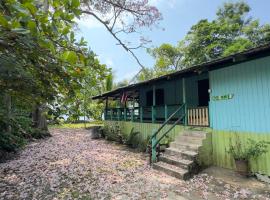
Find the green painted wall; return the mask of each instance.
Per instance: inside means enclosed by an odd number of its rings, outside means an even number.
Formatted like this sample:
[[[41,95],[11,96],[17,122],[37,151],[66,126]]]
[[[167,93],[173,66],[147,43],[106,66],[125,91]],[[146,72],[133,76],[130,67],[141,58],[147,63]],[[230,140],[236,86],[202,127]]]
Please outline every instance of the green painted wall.
[[[213,164],[217,166],[224,167],[224,168],[235,169],[235,166],[234,161],[230,154],[226,153],[229,148],[230,144],[230,137],[232,140],[233,145],[234,143],[236,138],[235,136],[235,132],[221,131],[217,131],[213,130],[212,133],[213,158]],[[270,176],[270,145],[269,148],[269,152],[261,156],[256,160],[252,160],[251,163],[251,171],[253,172],[257,172],[262,174],[266,174]],[[247,142],[248,138],[252,139],[256,141],[264,140],[266,141],[270,141],[270,134],[261,134],[263,133],[258,134],[245,132],[237,132],[241,141],[243,145],[247,144]]]
[[[156,89],[164,89],[164,101],[166,105],[181,104],[183,103],[183,92],[182,79],[180,76],[179,78],[171,80],[162,81],[155,83],[156,87]],[[205,73],[197,76],[193,76],[185,78],[186,80],[186,98],[187,106],[190,107],[197,107],[198,105],[198,86],[197,84],[198,80],[207,79],[209,74]],[[148,85],[140,89],[140,106],[146,107],[146,94],[147,92],[152,90],[153,86],[154,85]],[[164,107],[157,107],[156,116],[158,118],[164,118]],[[149,108],[145,108],[143,112],[143,116],[146,118],[151,118],[151,109]],[[168,113],[169,115],[173,113],[178,107],[179,106],[172,106],[174,107],[169,107]]]
[[[147,139],[147,137],[152,135],[152,131],[155,129],[158,129],[161,125],[162,124],[143,123],[133,122],[117,121],[104,121],[104,124],[108,126],[114,126],[115,123],[119,123],[121,131],[126,134],[130,134],[132,129],[133,128],[134,128],[133,132],[140,132],[140,137],[143,137],[143,139]],[[176,125],[171,131],[169,134],[170,138],[173,139],[178,135],[184,130],[184,126],[178,125]],[[173,125],[166,125],[162,131],[159,133],[162,134],[172,126]]]

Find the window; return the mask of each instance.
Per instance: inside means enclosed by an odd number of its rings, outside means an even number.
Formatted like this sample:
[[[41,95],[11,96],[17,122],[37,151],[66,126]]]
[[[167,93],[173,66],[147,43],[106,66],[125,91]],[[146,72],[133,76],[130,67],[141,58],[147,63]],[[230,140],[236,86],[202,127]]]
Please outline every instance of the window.
[[[164,105],[164,89],[156,89],[156,105],[159,106]],[[152,106],[153,104],[153,90],[149,90],[151,91],[147,91],[146,96],[146,106]]]

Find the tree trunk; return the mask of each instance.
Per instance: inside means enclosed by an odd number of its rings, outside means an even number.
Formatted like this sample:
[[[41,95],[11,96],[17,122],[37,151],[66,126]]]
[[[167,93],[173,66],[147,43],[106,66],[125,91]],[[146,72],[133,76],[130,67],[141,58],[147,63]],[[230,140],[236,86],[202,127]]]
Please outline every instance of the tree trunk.
[[[32,114],[33,126],[35,128],[39,129],[43,131],[48,131],[48,129],[46,115],[44,107],[46,107],[38,104],[36,104],[33,108]]]
[[[8,122],[6,131],[7,131],[8,134],[12,133],[11,132],[11,127],[10,123],[11,115],[11,97],[10,95],[6,93],[4,96],[4,104],[6,108],[6,112],[5,115],[6,113],[6,118]]]

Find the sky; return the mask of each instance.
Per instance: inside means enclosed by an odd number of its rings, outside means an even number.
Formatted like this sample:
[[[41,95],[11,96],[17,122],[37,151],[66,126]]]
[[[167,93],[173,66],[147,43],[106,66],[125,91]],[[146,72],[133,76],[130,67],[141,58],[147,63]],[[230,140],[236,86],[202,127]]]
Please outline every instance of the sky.
[[[238,0],[223,1],[225,0],[150,0],[151,4],[157,7],[162,14],[163,18],[158,28],[153,27],[152,30],[141,30],[143,36],[153,41],[148,47],[156,47],[164,43],[169,43],[175,45],[184,38],[189,29],[201,19],[207,19],[211,20],[215,18],[215,14],[218,8],[225,2],[235,2]],[[121,81],[126,79],[130,79],[140,70],[140,66],[136,62],[134,58],[120,46],[118,45],[116,41],[106,29],[98,22],[92,18],[84,18],[79,21],[79,28],[78,35],[83,36],[88,43],[91,49],[97,54],[100,61],[102,63],[113,69],[115,81]],[[244,0],[250,5],[251,9],[250,15],[256,19],[260,19],[260,23],[270,23],[270,15],[269,11],[270,5],[270,0]],[[153,67],[155,62],[153,58],[148,54],[144,48],[134,51],[142,64],[147,67]],[[122,37],[123,40],[138,41],[138,35],[136,36],[130,36]]]

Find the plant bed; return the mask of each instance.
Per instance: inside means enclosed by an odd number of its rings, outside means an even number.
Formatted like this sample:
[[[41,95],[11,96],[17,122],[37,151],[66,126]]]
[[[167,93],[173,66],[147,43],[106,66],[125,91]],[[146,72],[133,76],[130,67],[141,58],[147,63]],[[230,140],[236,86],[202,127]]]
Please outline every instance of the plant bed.
[[[238,134],[236,134],[236,139],[234,145],[230,139],[230,147],[228,151],[229,155],[230,153],[234,159],[236,168],[236,171],[241,175],[246,177],[250,175],[251,174],[250,167],[250,163],[249,163],[251,159],[256,159],[263,154],[268,152],[268,145],[270,145],[270,142],[264,141],[257,141],[250,139],[247,140],[247,144],[243,145]]]

